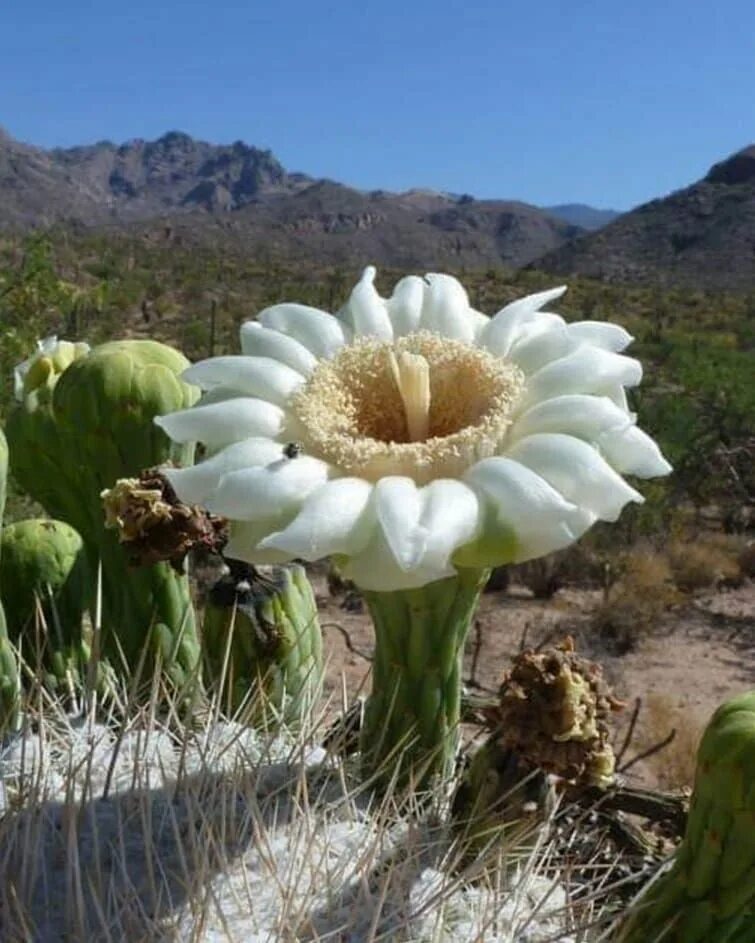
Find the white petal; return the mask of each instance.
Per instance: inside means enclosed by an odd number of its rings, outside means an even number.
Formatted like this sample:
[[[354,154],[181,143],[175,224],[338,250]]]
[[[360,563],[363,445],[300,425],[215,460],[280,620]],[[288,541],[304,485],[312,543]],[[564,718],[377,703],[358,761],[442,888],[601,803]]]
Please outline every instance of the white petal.
[[[446,274],[431,273],[424,277],[429,287],[425,291],[420,328],[451,338],[469,343],[473,342],[475,334],[475,319],[471,316],[467,293],[458,280]]]
[[[241,397],[244,395],[234,388],[223,386],[217,386],[203,393],[197,401],[196,406],[204,406],[224,402]]]
[[[294,555],[275,549],[263,549],[259,547],[260,543],[271,531],[286,525],[286,519],[275,518],[256,522],[236,521],[231,522],[229,540],[223,550],[224,558],[239,560],[254,564],[273,564],[284,563],[294,559]]]
[[[294,338],[318,358],[330,358],[347,342],[344,326],[332,315],[315,308],[299,304],[283,303],[264,309],[258,316],[259,322],[265,327],[273,329]]]
[[[504,307],[493,317],[479,334],[478,343],[500,356],[506,356],[512,344],[518,337],[523,325],[537,319],[539,310],[546,304],[562,296],[566,289],[566,285],[554,289],[530,295],[515,301]]]
[[[236,388],[240,393],[270,401],[279,405],[284,405],[290,397],[304,382],[303,376],[284,364],[266,357],[251,357],[233,355],[210,358],[195,364],[181,374],[186,383],[193,383],[206,390],[219,386]]]
[[[394,336],[399,337],[415,332],[419,330],[426,283],[419,276],[407,276],[399,281],[394,288],[391,298],[386,301],[387,309],[393,325]]]
[[[372,507],[377,523],[366,546],[346,561],[343,572],[362,588],[377,591],[389,591],[420,586],[452,575],[456,572],[449,559],[454,551],[474,537],[479,526],[480,510],[478,498],[472,489],[457,480],[439,479],[420,489],[410,478],[389,477],[380,480],[373,491]]]
[[[491,319],[488,315],[470,308],[470,313],[472,318],[474,329],[474,336],[476,341],[477,341]]]
[[[275,330],[264,327],[256,321],[250,321],[243,324],[240,331],[240,337],[242,353],[248,356],[259,356],[271,358],[285,364],[304,376],[308,376],[316,365],[317,359],[305,346],[292,337]]]
[[[672,467],[663,456],[657,444],[645,433],[635,425],[631,424],[624,428],[609,430],[599,437],[596,442],[599,449],[611,466],[623,474],[631,474],[644,478],[667,475],[672,471]]]
[[[587,321],[574,322],[568,325],[568,331],[572,338],[580,342],[618,353],[623,350],[633,341],[633,337],[621,326],[606,322],[585,320]]]
[[[511,346],[507,357],[513,361],[527,374],[533,373],[548,363],[566,355],[574,346],[574,342],[570,339],[564,320],[557,315],[540,314],[536,320],[525,325]]]
[[[562,285],[554,288],[531,294],[511,302],[498,312],[496,316],[505,314],[511,317],[518,317],[522,314],[541,310],[549,303],[562,297],[567,290],[567,285]]]
[[[285,413],[278,407],[263,400],[247,397],[237,397],[226,401],[207,405],[201,405],[154,418],[155,423],[163,429],[173,441],[182,442],[199,441],[214,450],[238,441],[252,437],[275,438],[283,428]]]
[[[400,569],[410,570],[424,551],[426,539],[426,534],[419,524],[421,507],[418,489],[414,481],[408,477],[390,476],[379,480],[374,491],[375,509],[378,523],[384,534],[388,545]]]
[[[607,397],[584,394],[568,394],[538,403],[519,416],[508,431],[508,441],[512,442],[536,433],[562,433],[595,443],[599,437],[609,430],[624,430],[632,424],[631,418]]]
[[[379,592],[390,592],[419,587],[454,574],[452,567],[447,571],[438,572],[415,569],[407,570],[399,566],[386,540],[385,534],[379,527],[373,531],[369,544],[361,551],[347,558],[341,563],[340,568],[344,577],[353,581],[363,590]]]
[[[643,502],[642,496],[625,482],[600,455],[593,447],[579,439],[564,434],[536,434],[516,442],[507,452],[508,457],[529,468],[548,482],[569,501],[591,512],[601,519],[611,521],[617,519],[624,505],[630,501]]]
[[[373,489],[371,484],[359,478],[342,478],[328,482],[309,495],[298,514],[284,530],[274,532],[261,541],[260,548],[284,551],[292,556],[312,561],[334,554],[352,555],[362,549],[371,536],[366,511]]]
[[[448,560],[456,548],[472,539],[479,524],[479,506],[475,494],[460,481],[449,479],[438,479],[419,489],[410,478],[390,477],[379,481],[375,489],[377,519],[399,567],[407,571],[414,569],[433,570],[439,579],[453,571]]]
[[[494,513],[494,529],[501,528],[500,543],[503,547],[508,540],[514,539],[514,562],[535,558],[565,547],[577,540],[595,522],[595,515],[567,500],[543,478],[528,468],[506,457],[494,457],[481,461],[470,468],[464,476],[465,481],[487,499]],[[488,541],[495,542],[495,533],[485,535]]]
[[[262,467],[245,468],[223,475],[213,492],[206,499],[206,505],[210,511],[237,520],[253,521],[278,516],[288,512],[297,510],[308,495],[327,481],[331,468],[327,463],[310,456],[302,455],[294,459],[280,456],[280,444],[279,451],[275,460]]]
[[[457,548],[473,539],[479,526],[481,514],[478,498],[474,491],[461,481],[450,479],[437,479],[420,490],[420,509],[419,524],[427,533],[424,551],[417,565],[423,569],[431,568],[446,572],[450,569],[450,557]]]
[[[376,271],[374,266],[368,266],[364,271],[361,278],[350,294],[349,300],[339,314],[351,327],[355,336],[371,336],[386,341],[393,341],[393,327],[384,301],[378,294],[374,286]]]
[[[187,504],[205,504],[206,500],[226,473],[251,466],[266,465],[280,458],[282,454],[281,445],[267,438],[254,437],[229,446],[208,459],[194,466],[183,469],[164,468],[163,472],[174,488],[180,500]]]
[[[573,393],[609,394],[609,390],[618,386],[635,386],[641,381],[642,367],[638,360],[586,345],[580,347],[563,357],[544,366],[528,378],[525,392],[518,409],[524,409],[542,400]]]

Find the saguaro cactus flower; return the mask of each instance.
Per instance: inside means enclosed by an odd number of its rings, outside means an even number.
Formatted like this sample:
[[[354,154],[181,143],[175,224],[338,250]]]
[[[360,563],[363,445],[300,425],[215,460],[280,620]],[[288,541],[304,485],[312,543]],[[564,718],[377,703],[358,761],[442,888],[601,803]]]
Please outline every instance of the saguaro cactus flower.
[[[164,416],[157,422],[177,441],[202,440],[213,454],[196,467],[168,473],[181,500],[201,504],[233,521],[226,555],[253,563],[335,557],[342,573],[362,589],[376,625],[377,646],[363,741],[368,768],[401,754],[429,773],[450,768],[459,709],[459,661],[466,632],[489,567],[533,558],[569,545],[598,520],[615,520],[627,502],[643,500],[622,474],[650,477],[670,471],[654,442],[636,426],[623,389],[641,382],[641,364],[620,353],[632,339],[624,329],[598,321],[571,323],[544,309],[564,293],[563,287],[514,301],[490,318],[472,309],[463,286],[448,274],[403,278],[387,300],[374,289],[375,268],[369,267],[337,316],[298,304],[275,304],[241,329],[242,356],[217,357],[195,364],[183,377],[207,391],[198,407]]]

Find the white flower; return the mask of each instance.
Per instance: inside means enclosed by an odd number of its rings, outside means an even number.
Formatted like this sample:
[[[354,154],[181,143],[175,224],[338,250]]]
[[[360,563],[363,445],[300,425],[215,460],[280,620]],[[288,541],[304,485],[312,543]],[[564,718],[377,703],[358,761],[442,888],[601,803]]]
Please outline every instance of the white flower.
[[[56,335],[52,335],[36,342],[37,348],[34,354],[14,368],[14,396],[17,401],[22,401],[26,395],[43,386],[51,384],[73,361],[87,354],[90,350],[90,346],[83,342],[74,343],[66,341],[59,341]]]
[[[670,468],[654,442],[636,426],[623,391],[641,381],[641,364],[619,353],[632,339],[620,326],[590,320],[570,324],[543,309],[562,295],[564,287],[521,298],[489,318],[472,309],[459,281],[441,273],[403,278],[385,300],[374,289],[375,268],[368,267],[337,316],[298,304],[277,304],[241,327],[242,355],[210,358],[187,369],[183,379],[207,391],[197,406],[155,420],[176,441],[202,440],[212,454],[195,468],[167,471],[180,498],[232,519],[232,535],[226,554],[254,563],[337,556],[344,573],[363,588],[384,591],[416,587],[454,574],[454,566],[483,566],[527,560],[569,545],[598,520],[616,520],[626,502],[643,500],[621,475],[648,477],[667,474]]]

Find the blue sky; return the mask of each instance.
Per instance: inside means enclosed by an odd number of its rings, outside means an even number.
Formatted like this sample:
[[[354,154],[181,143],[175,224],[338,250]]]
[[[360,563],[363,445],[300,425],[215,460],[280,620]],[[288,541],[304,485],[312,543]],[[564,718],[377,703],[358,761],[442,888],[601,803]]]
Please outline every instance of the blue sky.
[[[470,2],[289,0],[285,3],[232,0],[136,0],[115,4],[94,0],[4,0],[0,6],[0,122],[14,137],[43,146],[155,137],[172,128],[216,142],[244,141],[272,149],[286,167],[368,188],[404,189],[417,186],[546,204],[575,201],[624,209],[694,181],[715,161],[755,140],[755,5],[749,0],[634,0],[547,0]]]

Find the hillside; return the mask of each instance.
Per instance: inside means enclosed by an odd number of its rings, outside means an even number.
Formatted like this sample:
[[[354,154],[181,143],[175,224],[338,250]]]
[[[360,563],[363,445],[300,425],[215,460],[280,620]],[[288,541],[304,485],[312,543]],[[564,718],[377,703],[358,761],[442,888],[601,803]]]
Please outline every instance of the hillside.
[[[613,281],[654,282],[713,290],[748,291],[755,289],[755,144],[713,166],[703,179],[664,198],[651,201],[623,215],[599,231],[585,235],[552,251],[536,261],[535,268],[559,275],[579,274]]]
[[[517,268],[556,248],[581,230],[533,206],[518,202],[476,199],[419,190],[396,194],[383,191],[363,192],[337,183],[288,172],[271,153],[239,142],[215,146],[174,130],[155,141],[133,140],[119,146],[106,140],[90,146],[47,151],[17,142],[5,133],[0,139],[0,227],[8,229],[64,223],[87,227],[113,226],[151,232],[168,227],[191,244],[239,244],[248,251],[260,251],[285,258],[305,256],[321,262],[360,262],[367,258],[380,265],[428,267],[446,266],[481,268],[502,263]]]

